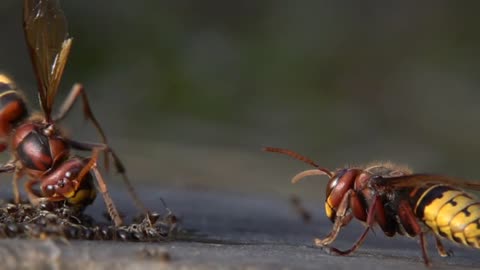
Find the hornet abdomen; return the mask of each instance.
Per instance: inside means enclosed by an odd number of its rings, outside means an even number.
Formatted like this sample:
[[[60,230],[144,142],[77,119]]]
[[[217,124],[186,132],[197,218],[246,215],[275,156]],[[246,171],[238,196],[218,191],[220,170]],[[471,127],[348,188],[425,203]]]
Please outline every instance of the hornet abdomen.
[[[28,112],[26,104],[23,97],[16,89],[16,87],[12,80],[4,74],[0,73],[0,152],[3,152],[7,147],[8,143],[8,139],[10,135],[12,130],[28,117]]]
[[[419,189],[413,192],[412,197],[417,199],[413,201],[414,214],[419,218],[436,234],[449,239],[458,243],[480,249],[480,201],[479,201],[463,191],[448,185],[437,184],[425,188]]]

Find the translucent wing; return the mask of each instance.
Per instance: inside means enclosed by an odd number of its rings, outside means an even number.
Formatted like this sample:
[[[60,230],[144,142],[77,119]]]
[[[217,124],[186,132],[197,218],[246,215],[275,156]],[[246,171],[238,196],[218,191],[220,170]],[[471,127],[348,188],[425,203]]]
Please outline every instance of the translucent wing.
[[[58,0],[24,0],[24,10],[23,14],[25,38],[29,49],[34,69],[38,83],[38,90],[40,102],[46,118],[49,122],[54,99],[65,67],[72,43],[72,39],[68,37],[67,26],[67,22]]]
[[[438,175],[422,174],[413,174],[409,175],[395,177],[379,177],[375,178],[375,184],[382,186],[391,187],[407,188],[412,187],[417,187],[425,185],[436,184],[446,184],[451,186],[456,187],[474,190],[480,191],[480,182],[468,181],[452,177]]]

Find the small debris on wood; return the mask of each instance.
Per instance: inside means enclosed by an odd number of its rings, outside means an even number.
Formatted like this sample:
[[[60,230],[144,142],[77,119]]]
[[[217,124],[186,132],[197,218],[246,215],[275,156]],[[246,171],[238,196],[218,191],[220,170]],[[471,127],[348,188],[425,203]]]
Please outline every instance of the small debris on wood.
[[[139,256],[143,259],[153,259],[158,260],[164,262],[169,262],[172,260],[171,256],[169,252],[163,249],[153,248],[144,248],[140,251]]]
[[[311,222],[312,216],[310,212],[304,208],[303,204],[302,204],[301,200],[298,196],[294,195],[293,195],[290,197],[290,201],[294,209],[300,216],[302,218],[303,222],[307,223]]]

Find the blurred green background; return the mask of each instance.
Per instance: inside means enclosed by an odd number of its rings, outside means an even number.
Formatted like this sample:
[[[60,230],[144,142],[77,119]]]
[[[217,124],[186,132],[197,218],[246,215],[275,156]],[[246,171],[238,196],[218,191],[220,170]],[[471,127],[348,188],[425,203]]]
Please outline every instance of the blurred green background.
[[[239,192],[286,196],[293,192],[309,197],[323,196],[322,180],[291,187],[288,180],[293,174],[309,167],[291,159],[260,152],[261,146],[269,145],[290,148],[313,158],[320,164],[331,169],[349,164],[361,164],[376,160],[387,160],[410,165],[415,171],[440,173],[471,179],[479,178],[480,92],[480,42],[478,4],[468,7],[442,1],[428,2],[338,1],[129,1],[63,1],[62,5],[66,14],[74,44],[56,105],[68,92],[69,86],[78,81],[85,84],[94,111],[108,133],[111,142],[128,165],[130,177],[139,185],[155,184],[163,188],[215,189]],[[0,69],[13,76],[35,106],[35,82],[23,38],[20,0],[0,1]],[[81,111],[77,109],[66,124],[73,137],[96,140],[92,127],[82,122]]]

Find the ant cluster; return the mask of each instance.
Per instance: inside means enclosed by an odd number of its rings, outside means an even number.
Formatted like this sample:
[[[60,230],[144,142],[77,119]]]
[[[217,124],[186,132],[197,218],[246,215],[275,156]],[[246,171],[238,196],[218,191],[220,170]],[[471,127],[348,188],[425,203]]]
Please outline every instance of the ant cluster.
[[[28,203],[16,204],[4,203],[0,205],[0,238],[11,238],[42,239],[50,237],[57,237],[65,239],[92,240],[146,241],[152,242],[161,241],[166,241],[171,239],[177,228],[177,219],[175,215],[169,211],[164,215],[154,212],[143,214],[135,218],[132,223],[128,225],[116,226],[106,223],[97,222],[90,216],[73,208],[57,203],[45,203],[36,207]]]

